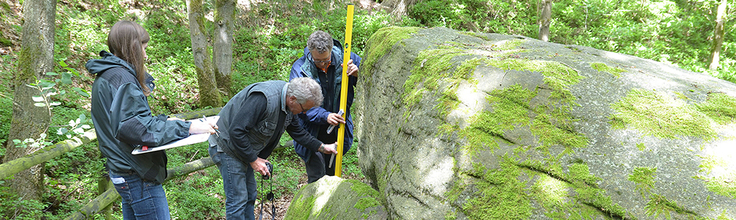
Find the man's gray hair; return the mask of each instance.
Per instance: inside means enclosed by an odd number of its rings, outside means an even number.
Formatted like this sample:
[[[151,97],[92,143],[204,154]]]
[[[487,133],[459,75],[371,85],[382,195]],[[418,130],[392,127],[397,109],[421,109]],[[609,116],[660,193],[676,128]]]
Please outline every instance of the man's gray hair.
[[[312,52],[324,53],[326,51],[331,51],[333,46],[333,40],[331,36],[327,33],[323,31],[316,31],[312,33],[308,39],[307,44],[308,49]]]
[[[323,101],[323,97],[322,93],[321,88],[318,83],[314,80],[310,78],[306,77],[300,77],[291,80],[289,85],[287,89],[287,96],[291,96],[296,97],[298,103],[305,104],[309,100],[313,101],[316,106],[321,106]]]

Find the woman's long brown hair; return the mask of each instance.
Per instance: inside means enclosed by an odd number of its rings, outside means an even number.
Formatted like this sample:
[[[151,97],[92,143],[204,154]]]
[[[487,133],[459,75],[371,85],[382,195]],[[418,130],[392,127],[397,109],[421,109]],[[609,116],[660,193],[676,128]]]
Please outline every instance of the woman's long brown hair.
[[[143,49],[143,45],[147,43],[150,39],[148,32],[141,26],[138,23],[130,21],[118,21],[111,29],[109,34],[107,43],[111,53],[132,65],[136,73],[136,77],[145,95],[149,95],[151,91],[145,83],[146,77],[145,59]]]

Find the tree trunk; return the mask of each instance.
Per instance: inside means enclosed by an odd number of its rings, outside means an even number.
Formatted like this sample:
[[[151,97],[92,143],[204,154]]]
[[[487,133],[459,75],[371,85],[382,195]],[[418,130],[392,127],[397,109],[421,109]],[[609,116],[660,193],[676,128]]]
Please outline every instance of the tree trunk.
[[[232,0],[216,0],[215,24],[216,23],[213,35],[215,39],[214,46],[213,63],[214,63],[217,85],[221,91],[223,91],[225,96],[230,96],[231,92],[231,82],[232,62],[232,47],[236,1]]]
[[[391,14],[398,18],[400,18],[406,15],[407,15],[409,7],[421,1],[422,0],[386,0],[381,3],[385,7],[389,8]]]
[[[711,61],[709,65],[709,70],[715,70],[719,67],[720,55],[724,39],[725,30],[724,29],[725,13],[727,4],[727,0],[722,0],[717,10],[716,23],[715,32],[714,30],[713,46],[711,52]]]
[[[13,115],[8,140],[32,138],[37,139],[47,130],[50,123],[50,111],[45,107],[36,107],[31,97],[40,95],[40,91],[27,85],[44,76],[46,72],[51,72],[53,68],[53,56],[55,29],[55,16],[56,0],[25,0],[22,7],[23,18],[21,42],[21,50],[14,82]],[[36,165],[24,171],[17,173],[14,178],[8,181],[11,188],[22,198],[40,200],[43,190],[43,165]],[[11,161],[39,150],[39,148],[28,147],[24,148],[16,147],[13,141],[7,141],[5,161]]]
[[[206,31],[204,14],[202,4],[202,0],[189,0],[187,5],[189,16],[192,51],[197,74],[200,95],[199,100],[201,106],[221,106],[221,100],[212,66],[210,59],[210,54],[208,48],[208,38],[205,34]]]
[[[551,12],[552,0],[541,0],[539,9],[540,13],[539,22],[539,39],[543,41],[548,42],[549,40],[549,31],[551,20]]]

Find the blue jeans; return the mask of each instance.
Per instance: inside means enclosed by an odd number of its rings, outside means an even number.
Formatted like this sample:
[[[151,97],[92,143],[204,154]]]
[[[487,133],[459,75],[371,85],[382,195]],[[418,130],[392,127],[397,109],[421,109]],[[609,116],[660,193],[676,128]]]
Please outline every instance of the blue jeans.
[[[161,184],[141,180],[139,176],[134,173],[126,174],[110,172],[109,173],[116,190],[122,198],[122,203],[123,219],[128,220],[142,219],[161,220],[166,220],[170,219],[170,214],[166,197],[165,192]]]
[[[219,169],[223,180],[223,185],[226,196],[226,219],[233,220],[247,219],[251,220],[255,220],[254,210],[254,206],[257,196],[257,187],[253,169],[249,164],[246,164],[230,156],[223,152],[218,152],[215,146],[209,148],[209,154]]]

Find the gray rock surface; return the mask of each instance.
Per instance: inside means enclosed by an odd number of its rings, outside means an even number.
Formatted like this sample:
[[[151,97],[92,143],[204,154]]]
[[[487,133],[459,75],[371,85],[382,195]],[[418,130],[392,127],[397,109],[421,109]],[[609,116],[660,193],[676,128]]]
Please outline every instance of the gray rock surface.
[[[580,46],[562,45],[519,36],[461,32],[444,28],[387,28],[378,32],[369,40],[357,90],[357,152],[362,170],[384,201],[389,219],[736,219],[736,120],[736,85],[707,75],[687,71],[665,63]]]

